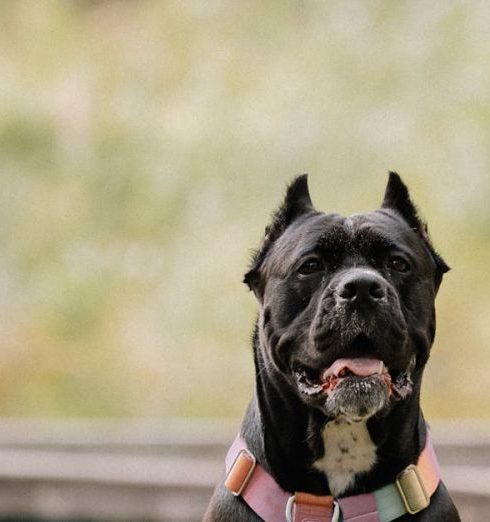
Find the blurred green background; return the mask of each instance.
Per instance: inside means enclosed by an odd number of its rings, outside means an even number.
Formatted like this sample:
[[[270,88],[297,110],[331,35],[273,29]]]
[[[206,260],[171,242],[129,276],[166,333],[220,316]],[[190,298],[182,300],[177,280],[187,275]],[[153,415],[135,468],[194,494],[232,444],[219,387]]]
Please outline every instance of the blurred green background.
[[[489,416],[490,258],[490,6],[487,2],[363,1],[64,1],[0,1],[0,416],[241,416],[253,387],[253,366],[249,340],[255,316],[254,298],[240,282],[252,248],[257,246],[272,210],[280,202],[287,182],[298,173],[309,172],[311,193],[318,209],[348,214],[378,207],[390,168],[403,176],[429,225],[434,242],[453,269],[446,278],[438,298],[439,333],[426,376],[423,400],[428,417]]]

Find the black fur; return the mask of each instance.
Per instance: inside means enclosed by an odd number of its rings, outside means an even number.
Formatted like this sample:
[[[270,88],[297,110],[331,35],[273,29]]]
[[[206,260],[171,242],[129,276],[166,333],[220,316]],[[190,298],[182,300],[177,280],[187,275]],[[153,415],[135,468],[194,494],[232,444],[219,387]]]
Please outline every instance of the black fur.
[[[256,293],[260,310],[253,341],[256,376],[256,391],[245,416],[241,432],[258,461],[287,492],[302,491],[322,495],[330,493],[327,477],[312,466],[324,453],[322,431],[326,423],[332,419],[332,412],[326,407],[324,395],[305,396],[298,388],[293,369],[300,363],[313,371],[330,366],[339,357],[372,356],[383,360],[393,376],[402,373],[416,356],[416,364],[412,371],[413,389],[405,399],[380,401],[381,406],[369,415],[367,426],[371,438],[377,448],[377,462],[369,472],[358,475],[342,496],[369,492],[395,480],[396,475],[409,464],[416,462],[427,437],[426,425],[419,404],[423,369],[428,359],[435,332],[434,299],[444,274],[449,268],[433,247],[405,186],[397,174],[391,172],[382,206],[375,212],[344,218],[335,214],[324,214],[314,210],[308,190],[306,175],[298,177],[289,187],[283,204],[275,215],[245,277],[245,283]],[[241,499],[233,497],[220,483],[214,494],[204,521],[251,521],[260,520]],[[347,278],[362,273],[382,282],[385,298],[355,305],[339,298],[339,291]],[[404,515],[399,521],[435,521],[456,522],[460,518],[442,482],[428,508],[415,516]],[[393,259],[400,257],[408,263],[409,271],[392,269]],[[365,404],[362,397],[357,401],[353,399],[353,408],[363,414]],[[314,259],[313,268],[300,269],[308,259]]]

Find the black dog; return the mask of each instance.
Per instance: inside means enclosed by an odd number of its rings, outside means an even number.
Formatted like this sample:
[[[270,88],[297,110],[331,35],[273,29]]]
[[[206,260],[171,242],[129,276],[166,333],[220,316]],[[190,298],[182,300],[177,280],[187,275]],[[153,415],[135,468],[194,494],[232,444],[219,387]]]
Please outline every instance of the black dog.
[[[315,496],[296,496],[297,503],[304,497],[314,513],[321,503],[327,515],[292,516],[291,520],[338,520],[340,507],[343,520],[373,521],[386,519],[387,513],[356,516],[345,511],[342,498],[378,491],[389,484],[397,485],[401,497],[418,495],[424,498],[401,498],[408,512],[394,517],[398,521],[459,521],[459,517],[443,483],[436,480],[434,490],[423,493],[415,472],[408,466],[417,462],[426,445],[428,433],[419,403],[422,376],[435,335],[434,300],[443,276],[449,268],[433,247],[405,186],[397,174],[391,172],[383,203],[379,210],[346,218],[336,214],[325,214],[314,210],[308,191],[306,175],[300,176],[289,186],[284,203],[275,216],[244,280],[258,298],[259,315],[254,336],[254,354],[256,370],[256,392],[241,427],[242,451],[230,456],[241,456],[246,469],[238,486],[218,485],[205,516],[206,521],[254,521],[262,519],[244,500],[247,483],[253,470],[252,454],[262,471],[282,492],[304,492]],[[355,498],[353,504],[361,506],[375,497],[367,495]],[[406,490],[400,486],[403,476],[410,482]],[[278,513],[273,520],[286,520],[285,513]],[[288,502],[289,513],[294,502]]]

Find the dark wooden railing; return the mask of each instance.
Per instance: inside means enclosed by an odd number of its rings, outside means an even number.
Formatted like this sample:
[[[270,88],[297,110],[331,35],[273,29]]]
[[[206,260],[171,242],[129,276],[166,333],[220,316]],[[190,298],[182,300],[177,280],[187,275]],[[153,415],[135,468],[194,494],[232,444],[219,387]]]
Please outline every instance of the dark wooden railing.
[[[75,520],[148,522],[155,521],[200,521],[214,486],[222,474],[224,454],[237,429],[237,423],[223,420],[193,421],[174,420],[152,421],[51,421],[2,419],[0,423],[0,519],[7,517],[11,520]],[[486,424],[473,422],[454,421],[433,424],[432,430],[444,478],[466,522],[490,520],[490,433]]]

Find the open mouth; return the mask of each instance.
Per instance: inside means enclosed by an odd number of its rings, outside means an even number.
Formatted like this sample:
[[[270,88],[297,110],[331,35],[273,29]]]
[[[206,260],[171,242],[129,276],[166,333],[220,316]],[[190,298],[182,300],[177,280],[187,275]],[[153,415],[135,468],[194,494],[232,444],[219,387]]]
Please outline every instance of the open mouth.
[[[405,370],[393,376],[383,361],[379,359],[369,358],[345,358],[337,359],[330,367],[319,370],[315,370],[300,364],[294,364],[293,373],[300,391],[307,396],[330,395],[338,388],[355,381],[359,382],[377,379],[385,385],[389,396],[394,400],[403,400],[411,393],[413,386],[411,374],[415,365],[415,356],[413,356],[409,364]]]

